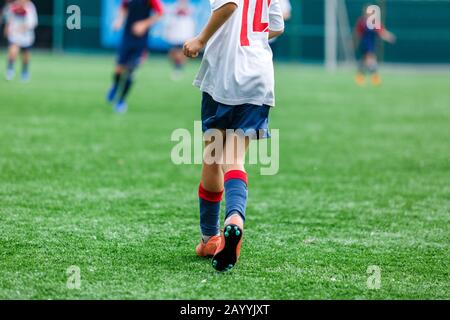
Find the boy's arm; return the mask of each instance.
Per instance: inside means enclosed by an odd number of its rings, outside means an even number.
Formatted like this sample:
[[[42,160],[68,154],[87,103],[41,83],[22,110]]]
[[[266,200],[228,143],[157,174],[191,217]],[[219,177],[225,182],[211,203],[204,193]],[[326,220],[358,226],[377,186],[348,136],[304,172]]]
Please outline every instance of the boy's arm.
[[[281,8],[280,3],[278,0],[274,0],[270,3],[269,12],[269,39],[275,38],[283,34],[285,25],[284,22],[284,17],[283,12]]]
[[[285,32],[283,31],[275,31],[269,30],[269,40],[280,36]]]
[[[391,43],[395,43],[396,41],[396,36],[391,32],[384,28],[382,28],[382,29],[379,34],[380,34],[381,39],[382,39],[387,42]]]
[[[133,26],[133,33],[137,36],[143,36],[149,29],[151,27],[158,21],[160,20],[163,15],[164,9],[163,11],[163,6],[160,0],[149,0],[149,3],[155,13],[146,19],[136,22]]]
[[[122,3],[118,11],[117,16],[113,24],[113,30],[117,31],[121,29],[122,28],[128,13],[128,10],[127,5],[125,1],[122,1]]]
[[[207,43],[214,34],[223,26],[226,21],[230,18],[237,8],[237,3],[233,1],[229,1],[214,11],[207,24],[203,30],[198,36],[191,40],[187,41],[184,45],[183,51],[186,56],[192,58],[196,58],[201,50],[205,47]]]

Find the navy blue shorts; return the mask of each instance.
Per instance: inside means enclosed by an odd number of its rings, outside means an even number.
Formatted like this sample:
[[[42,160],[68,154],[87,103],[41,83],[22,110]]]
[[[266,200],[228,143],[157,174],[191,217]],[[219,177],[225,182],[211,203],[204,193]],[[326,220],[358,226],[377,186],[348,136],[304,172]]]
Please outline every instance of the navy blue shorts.
[[[238,106],[225,105],[215,101],[208,93],[204,92],[203,91],[201,116],[202,120],[202,130],[205,132],[210,129],[223,129],[221,130],[231,129],[235,130],[239,129],[243,130],[245,134],[255,139],[261,139],[270,138],[269,125],[269,115],[271,107],[263,104],[262,106],[250,104],[236,105]]]
[[[360,54],[362,55],[371,54],[375,54],[376,52],[376,46],[375,44],[367,43],[362,43],[360,46]]]
[[[126,46],[121,46],[119,50],[119,54],[117,62],[119,65],[126,66],[130,69],[132,70],[138,67],[140,63],[142,58],[146,52],[146,47],[136,47],[128,46],[124,45]]]

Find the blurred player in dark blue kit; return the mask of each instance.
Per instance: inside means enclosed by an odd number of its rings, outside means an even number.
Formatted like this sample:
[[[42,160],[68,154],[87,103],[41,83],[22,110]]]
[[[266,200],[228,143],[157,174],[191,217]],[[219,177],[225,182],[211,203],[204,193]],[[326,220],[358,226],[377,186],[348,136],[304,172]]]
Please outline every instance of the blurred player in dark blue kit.
[[[359,18],[354,31],[356,48],[359,47],[361,58],[359,65],[358,72],[355,79],[356,83],[362,87],[365,83],[365,75],[368,74],[371,76],[372,83],[377,86],[381,84],[381,78],[378,72],[378,64],[376,52],[377,50],[377,42],[379,38],[390,43],[394,43],[396,39],[395,35],[390,32],[383,26],[379,28],[374,28],[368,25],[367,21],[370,19],[370,14],[368,11],[369,6],[364,6],[363,16]]]
[[[127,105],[125,100],[130,90],[133,83],[133,73],[139,65],[146,53],[149,30],[163,15],[163,6],[160,0],[122,0],[116,21],[114,23],[113,28],[117,31],[124,27],[124,31],[119,50],[119,54],[113,80],[113,84],[108,93],[107,99],[110,103],[116,102],[115,107],[115,111],[119,113],[123,113],[127,111]]]

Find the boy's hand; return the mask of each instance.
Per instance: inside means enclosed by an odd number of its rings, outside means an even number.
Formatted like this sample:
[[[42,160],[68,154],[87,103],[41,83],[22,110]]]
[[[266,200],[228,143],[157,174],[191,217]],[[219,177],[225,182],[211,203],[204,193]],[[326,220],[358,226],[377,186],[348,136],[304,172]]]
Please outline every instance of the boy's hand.
[[[190,40],[185,43],[183,49],[185,56],[192,58],[197,58],[201,50],[205,47],[205,43],[198,37],[195,38]]]
[[[186,56],[192,58],[196,58],[209,40],[217,31],[232,15],[237,9],[237,4],[230,2],[225,4],[221,7],[213,12],[207,24],[203,30],[200,35],[193,39],[188,41],[184,44],[183,51]]]
[[[144,21],[140,21],[136,22],[133,26],[133,34],[138,37],[142,37],[148,31],[149,27],[149,23],[145,20]]]
[[[397,40],[397,37],[392,33],[390,33],[388,37],[386,38],[388,38],[387,41],[392,44],[395,44]]]

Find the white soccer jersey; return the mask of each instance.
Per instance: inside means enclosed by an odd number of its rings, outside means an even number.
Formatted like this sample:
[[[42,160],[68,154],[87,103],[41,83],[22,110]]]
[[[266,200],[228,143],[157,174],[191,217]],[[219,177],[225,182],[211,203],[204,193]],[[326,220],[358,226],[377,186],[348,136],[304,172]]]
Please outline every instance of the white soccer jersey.
[[[33,45],[35,39],[35,35],[34,30],[38,23],[38,19],[36,9],[33,3],[30,1],[23,6],[18,5],[14,3],[8,6],[8,10],[6,14],[7,18],[7,22],[9,27],[8,32],[8,38],[9,42],[17,45],[21,47],[28,47]]]
[[[275,106],[273,55],[268,40],[268,30],[279,31],[284,30],[284,22],[280,5],[278,0],[210,0],[213,12],[227,3],[235,3],[239,7],[230,18],[216,33],[207,44],[199,72],[193,84],[209,94],[218,102],[228,105],[250,104]]]

